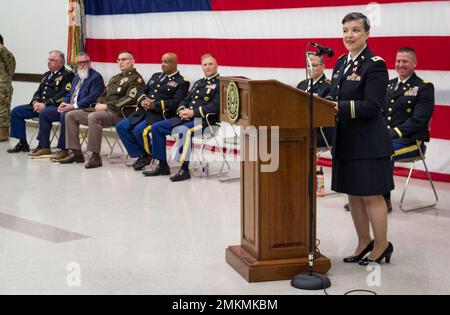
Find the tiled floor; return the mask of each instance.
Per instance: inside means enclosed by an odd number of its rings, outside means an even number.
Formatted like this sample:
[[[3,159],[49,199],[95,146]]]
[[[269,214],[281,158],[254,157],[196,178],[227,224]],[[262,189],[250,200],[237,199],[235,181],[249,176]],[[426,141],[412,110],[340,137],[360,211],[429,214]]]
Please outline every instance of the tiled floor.
[[[58,165],[45,160],[30,160],[25,154],[11,155],[4,151],[15,142],[0,144],[0,293],[119,294],[322,294],[322,292],[306,292],[291,288],[289,281],[270,282],[249,284],[225,262],[224,254],[226,246],[239,244],[240,225],[239,182],[222,184],[215,179],[197,178],[181,183],[171,183],[167,177],[147,178],[120,163],[111,164],[104,160],[105,167],[87,171],[81,165]],[[320,250],[331,259],[333,265],[329,275],[333,284],[328,293],[340,294],[353,289],[371,289],[381,294],[442,294],[450,292],[450,252],[448,244],[450,237],[450,184],[436,183],[441,200],[437,209],[421,213],[405,214],[397,209],[404,178],[396,178],[397,190],[393,193],[394,211],[390,216],[390,239],[395,247],[391,265],[382,265],[379,286],[368,287],[367,278],[373,279],[373,272],[359,266],[342,264],[342,257],[352,252],[355,245],[354,231],[349,213],[344,211],[345,195],[336,195],[318,199],[318,213]],[[424,181],[414,181],[409,196],[411,204],[433,198]],[[326,169],[326,180],[330,180],[330,170]]]

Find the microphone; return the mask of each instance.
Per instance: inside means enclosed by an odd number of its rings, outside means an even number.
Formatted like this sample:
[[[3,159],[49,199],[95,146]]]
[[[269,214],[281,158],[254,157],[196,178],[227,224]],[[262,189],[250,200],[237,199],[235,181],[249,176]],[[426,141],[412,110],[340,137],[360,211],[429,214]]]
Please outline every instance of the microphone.
[[[324,55],[328,57],[333,57],[334,55],[334,51],[332,49],[316,44],[318,43],[310,42],[310,44],[318,49],[320,54]]]

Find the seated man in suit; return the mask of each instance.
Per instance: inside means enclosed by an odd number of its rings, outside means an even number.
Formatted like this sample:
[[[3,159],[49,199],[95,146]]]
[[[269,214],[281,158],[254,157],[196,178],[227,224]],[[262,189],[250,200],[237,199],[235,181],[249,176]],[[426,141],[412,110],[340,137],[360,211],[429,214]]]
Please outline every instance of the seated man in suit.
[[[138,109],[127,118],[123,120],[116,125],[116,129],[121,139],[125,146],[130,157],[134,158],[138,158],[133,164],[134,170],[141,170],[151,163],[151,155],[149,142],[151,128],[154,123],[161,120],[175,116],[178,107],[180,103],[186,96],[189,90],[189,81],[186,81],[177,69],[178,61],[177,55],[173,53],[167,53],[162,56],[161,65],[162,72],[153,74],[146,86],[138,93],[137,100]]]
[[[51,157],[52,161],[57,162],[64,159],[68,156],[68,151],[66,150],[65,135],[65,118],[67,113],[71,111],[88,108],[91,104],[96,102],[97,98],[104,92],[104,82],[101,75],[91,67],[91,63],[89,55],[84,52],[80,52],[77,57],[77,73],[72,83],[71,90],[65,97],[63,102],[58,108],[57,112],[51,113],[53,114],[49,117],[54,121],[60,120],[60,134],[58,144],[59,151]]]
[[[85,165],[86,170],[102,166],[102,160],[100,156],[103,132],[103,128],[112,127],[116,125],[123,117],[121,111],[121,107],[129,105],[136,104],[136,97],[138,92],[144,84],[142,77],[134,67],[135,60],[133,54],[128,51],[124,51],[119,54],[118,63],[121,73],[111,78],[105,92],[97,99],[97,103],[93,107],[83,110],[69,112],[66,116],[66,136],[67,142],[66,147],[70,152],[68,157],[59,162],[63,164],[78,163],[84,163],[84,157],[81,151],[81,146],[79,136],[79,124],[88,125],[88,143],[87,150],[92,153],[88,161]]]
[[[315,54],[310,54],[309,57],[310,57],[313,69],[310,69],[310,65],[308,63],[308,69],[309,75],[313,77],[313,93],[317,96],[324,97],[328,95],[330,91],[330,81],[326,77],[324,73],[325,65],[325,60],[323,56],[318,56]],[[319,128],[317,135],[317,147],[326,147],[327,143],[331,146],[333,129],[331,126],[330,128],[322,128],[322,129],[327,141],[326,142]],[[297,85],[297,88],[304,91],[309,93],[311,91],[310,80],[306,80],[302,81]]]
[[[30,151],[26,135],[26,124],[24,120],[39,117],[39,143],[37,147],[31,154],[31,158],[47,158],[51,156],[50,143],[50,135],[52,127],[52,123],[59,120],[58,107],[71,88],[71,83],[74,77],[73,73],[65,68],[65,58],[64,53],[55,50],[49,53],[48,62],[48,67],[49,71],[45,73],[37,91],[36,91],[30,104],[18,106],[13,109],[11,113],[11,127],[10,136],[19,139],[19,143],[15,147],[8,150],[8,153],[28,152]]]
[[[396,58],[396,70],[399,76],[389,82],[386,98],[383,108],[383,112],[386,124],[391,136],[395,152],[393,156],[393,161],[407,158],[419,156],[419,152],[416,141],[419,141],[422,151],[426,151],[424,142],[430,141],[429,128],[430,121],[434,110],[435,101],[434,96],[434,87],[432,83],[424,81],[416,75],[415,71],[417,63],[417,58],[414,49],[409,47],[405,47],[398,50]],[[390,194],[385,196],[390,205]]]
[[[170,169],[167,162],[166,151],[166,136],[171,134],[173,129],[177,127],[177,132],[180,131],[180,143],[184,142],[179,148],[179,154],[178,161],[181,166],[180,170],[173,176],[170,179],[174,182],[190,179],[189,166],[189,155],[191,147],[192,134],[201,130],[207,126],[206,117],[209,113],[214,115],[209,119],[210,123],[217,121],[220,108],[220,86],[217,60],[210,54],[206,54],[201,57],[202,69],[205,77],[199,80],[194,84],[187,97],[181,102],[177,112],[177,117],[172,118],[155,123],[151,131],[152,135],[152,157],[159,160],[159,165],[152,171],[143,172],[145,176],[170,175]]]

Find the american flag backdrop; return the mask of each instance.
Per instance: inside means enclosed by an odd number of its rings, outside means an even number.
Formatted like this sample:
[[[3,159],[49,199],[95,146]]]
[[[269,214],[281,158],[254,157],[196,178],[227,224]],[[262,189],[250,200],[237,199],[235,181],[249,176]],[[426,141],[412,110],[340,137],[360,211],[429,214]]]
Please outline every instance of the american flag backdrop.
[[[308,42],[313,41],[335,50],[335,56],[326,61],[326,73],[329,78],[335,61],[342,54],[346,52],[341,39],[341,20],[347,13],[356,11],[365,13],[373,21],[369,45],[374,52],[386,60],[392,78],[396,76],[394,69],[396,50],[403,46],[410,46],[416,49],[418,56],[418,76],[435,84],[436,106],[431,125],[432,139],[428,147],[427,162],[435,180],[450,181],[450,1],[426,1],[380,0],[372,4],[365,0],[159,0],[85,0],[87,37],[86,48],[90,54],[95,66],[107,80],[119,70],[115,61],[120,50],[131,50],[135,53],[138,71],[147,79],[155,72],[160,70],[160,58],[166,52],[176,52],[179,56],[179,70],[191,83],[201,77],[200,56],[207,52],[213,53],[219,61],[221,75],[237,75],[257,79],[276,79],[293,86],[305,78],[304,51]],[[416,175],[423,175],[419,170]]]

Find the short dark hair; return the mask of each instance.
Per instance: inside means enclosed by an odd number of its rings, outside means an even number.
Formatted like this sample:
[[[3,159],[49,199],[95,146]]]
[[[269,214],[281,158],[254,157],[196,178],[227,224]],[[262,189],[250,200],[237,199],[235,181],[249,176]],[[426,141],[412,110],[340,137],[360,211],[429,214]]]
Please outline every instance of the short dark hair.
[[[78,53],[77,57],[84,57],[82,56],[90,57],[90,56],[87,52],[83,51],[82,51]]]
[[[342,21],[342,24],[344,24],[350,21],[357,21],[362,20],[364,27],[365,31],[368,32],[370,31],[370,21],[368,17],[363,14],[359,12],[351,12],[344,17]]]
[[[414,58],[416,61],[417,59],[416,51],[411,47],[405,46],[407,47],[402,47],[398,49],[397,53],[407,53],[411,54]]]
[[[1,34],[0,35],[0,44],[4,45],[2,44],[4,44],[4,40]]]
[[[128,50],[124,50],[118,53],[120,54],[117,55],[120,55],[124,53],[130,54],[134,60],[134,57],[135,59],[133,52],[132,52]]]
[[[315,52],[311,52],[310,54],[309,52],[309,55],[316,56],[318,56],[320,59],[321,64],[325,65],[325,59],[323,55],[319,55],[319,54]]]
[[[402,47],[398,49],[399,54],[400,53],[405,53],[403,52],[414,54],[415,56],[416,52],[412,47]]]

